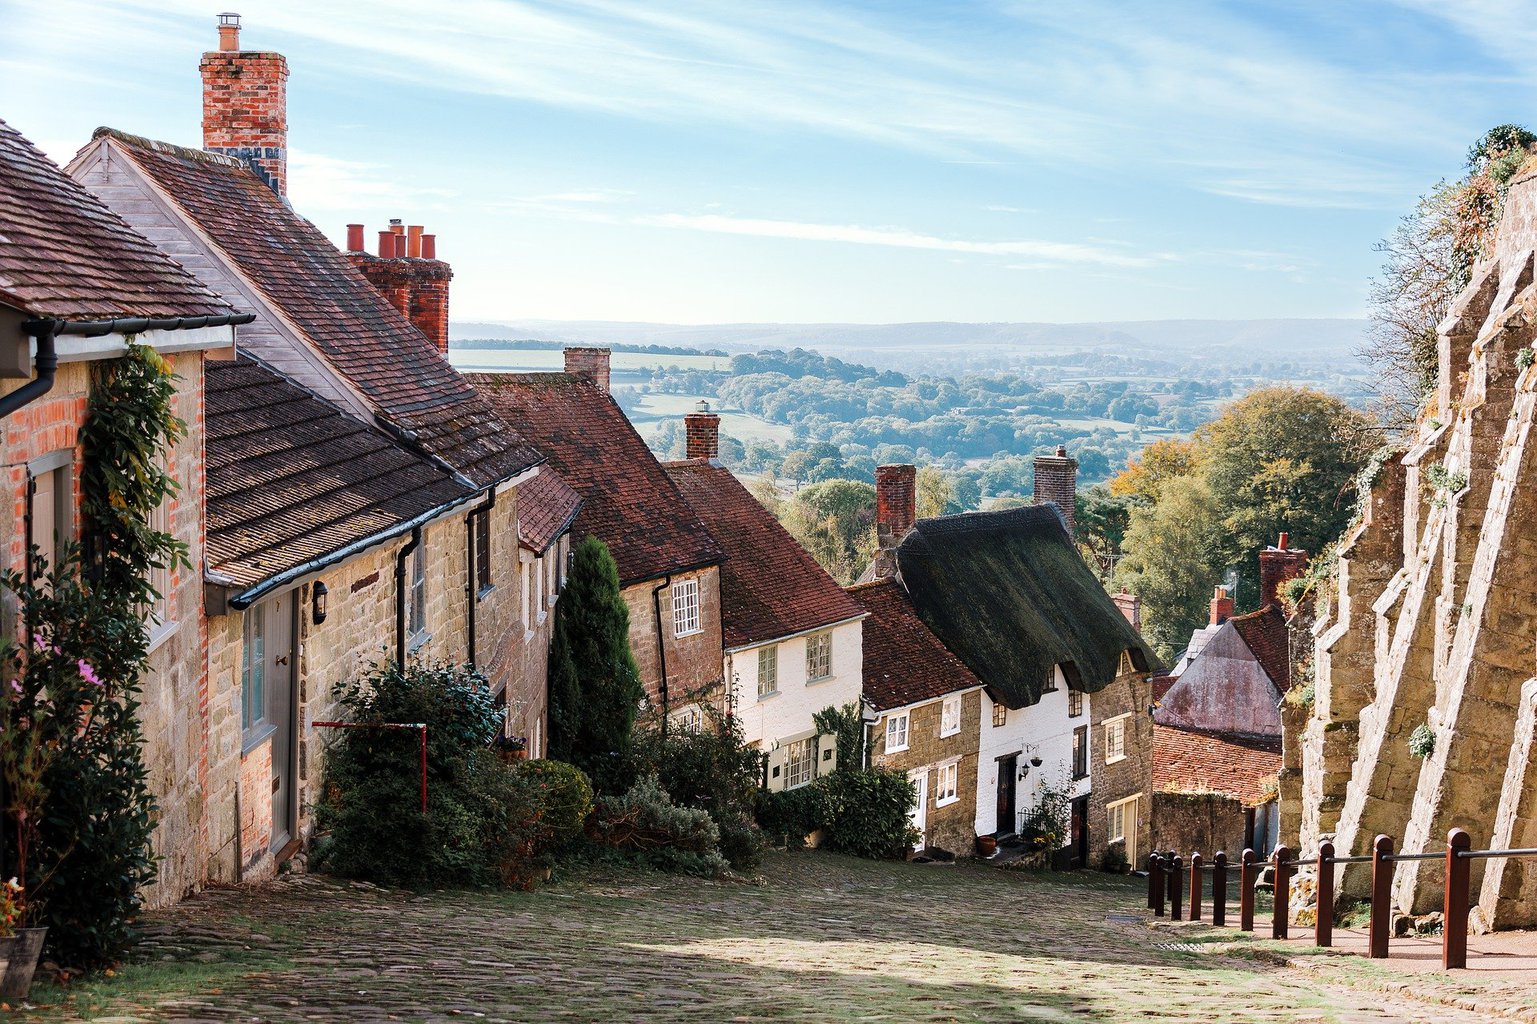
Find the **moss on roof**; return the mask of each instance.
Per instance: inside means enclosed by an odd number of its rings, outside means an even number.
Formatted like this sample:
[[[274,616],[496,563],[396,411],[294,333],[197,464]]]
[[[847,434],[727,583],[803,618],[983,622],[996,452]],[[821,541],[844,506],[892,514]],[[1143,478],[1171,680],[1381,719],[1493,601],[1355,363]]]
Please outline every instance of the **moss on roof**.
[[[1055,505],[1046,504],[1003,511],[971,513],[920,520],[899,545],[897,556],[900,574],[921,617],[940,638],[978,676],[996,700],[1014,709],[1035,705],[1058,663],[1078,688],[1092,693],[1102,689],[1118,676],[1122,653],[1130,650],[1139,671],[1155,667],[1155,657],[1077,552]]]

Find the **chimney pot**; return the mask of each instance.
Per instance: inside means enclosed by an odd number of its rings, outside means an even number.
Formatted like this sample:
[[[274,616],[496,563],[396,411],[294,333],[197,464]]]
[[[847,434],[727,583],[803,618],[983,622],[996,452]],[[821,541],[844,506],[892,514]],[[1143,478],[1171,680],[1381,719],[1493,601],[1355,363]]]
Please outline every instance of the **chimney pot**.
[[[378,232],[378,256],[385,259],[390,258],[393,250],[393,234],[387,230],[382,230]]]
[[[1226,621],[1232,616],[1234,609],[1234,602],[1228,595],[1227,587],[1217,586],[1214,591],[1214,595],[1210,605],[1210,625],[1215,626],[1220,625]]]
[[[708,402],[702,400],[697,404],[696,411],[685,415],[686,457],[690,459],[717,459],[719,454],[719,416],[709,411]]]
[[[397,234],[404,234],[405,228],[402,219],[398,218],[390,218],[389,223],[391,232]]]
[[[224,52],[239,51],[240,15],[236,13],[227,12],[219,14],[219,50]]]
[[[1059,445],[1053,456],[1037,456],[1034,461],[1034,503],[1051,502],[1055,504],[1065,520],[1070,537],[1076,537],[1076,525],[1075,506],[1077,461],[1068,456],[1065,446]]]
[[[1271,604],[1281,607],[1284,603],[1281,591],[1285,584],[1303,572],[1308,560],[1308,554],[1305,550],[1289,548],[1289,534],[1281,531],[1276,547],[1261,550],[1258,554],[1260,579],[1259,607]]]
[[[436,260],[435,245],[435,234],[423,234],[421,237],[421,254],[423,259]]]
[[[1277,546],[1278,550],[1289,550],[1289,533],[1283,530],[1279,535]]]
[[[421,241],[423,228],[419,225],[412,225],[407,228],[407,256],[420,258],[422,254],[422,246]]]
[[[566,373],[588,375],[605,394],[610,391],[611,363],[611,350],[607,348],[591,347],[575,347],[564,349],[564,364]]]
[[[281,54],[241,50],[239,15],[229,12],[219,15],[219,50],[204,53],[201,59],[203,148],[208,152],[230,156],[249,164],[279,196],[287,194],[287,129],[286,84],[289,72],[286,60]]]
[[[347,224],[347,251],[352,252],[364,252],[364,224]]]

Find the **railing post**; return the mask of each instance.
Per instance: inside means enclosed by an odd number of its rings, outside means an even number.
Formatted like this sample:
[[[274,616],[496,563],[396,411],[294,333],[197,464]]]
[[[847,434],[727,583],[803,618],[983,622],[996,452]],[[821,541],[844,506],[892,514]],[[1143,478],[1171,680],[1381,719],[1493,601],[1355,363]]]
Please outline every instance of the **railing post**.
[[[1240,887],[1239,901],[1240,905],[1240,930],[1250,932],[1254,930],[1253,924],[1255,895],[1254,890],[1257,873],[1255,862],[1255,854],[1252,848],[1245,848],[1241,856],[1239,881]]]
[[[1156,874],[1155,883],[1152,888],[1154,901],[1153,908],[1155,917],[1165,917],[1165,903],[1166,895],[1164,854],[1155,854]]]
[[[1203,862],[1202,855],[1198,851],[1192,853],[1190,860],[1190,872],[1189,921],[1200,921],[1202,916],[1202,897],[1203,881],[1202,874]]]
[[[1176,921],[1182,920],[1182,885],[1183,879],[1182,870],[1183,866],[1181,857],[1177,853],[1172,855],[1169,877],[1169,896],[1171,916],[1171,920]]]
[[[1391,900],[1393,839],[1386,835],[1377,835],[1373,846],[1372,877],[1372,893],[1369,941],[1369,958],[1388,958],[1391,924]]]
[[[1332,861],[1335,849],[1330,841],[1322,841],[1319,846],[1317,862],[1316,914],[1315,927],[1315,945],[1322,947],[1332,947],[1333,908],[1334,898],[1334,867]]]
[[[1150,910],[1155,908],[1157,904],[1157,895],[1160,889],[1161,875],[1158,853],[1154,852],[1149,855],[1147,868],[1148,888],[1147,906]]]
[[[1471,836],[1459,827],[1449,831],[1447,840],[1443,918],[1443,969],[1467,968],[1467,939],[1471,861],[1462,854],[1471,849]]]
[[[1286,940],[1289,936],[1289,916],[1290,876],[1292,869],[1290,863],[1291,849],[1283,843],[1275,849],[1272,860],[1273,867],[1274,889],[1272,923],[1272,938]]]
[[[1225,851],[1219,851],[1214,855],[1212,881],[1212,925],[1219,927],[1225,927],[1227,876],[1227,857]]]

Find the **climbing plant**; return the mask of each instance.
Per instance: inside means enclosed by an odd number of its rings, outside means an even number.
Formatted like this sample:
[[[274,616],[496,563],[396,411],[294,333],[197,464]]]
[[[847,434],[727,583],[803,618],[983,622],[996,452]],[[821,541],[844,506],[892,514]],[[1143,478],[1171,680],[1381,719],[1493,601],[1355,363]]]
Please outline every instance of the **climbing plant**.
[[[157,811],[144,760],[139,696],[149,653],[149,612],[161,596],[153,585],[154,570],[188,566],[186,546],[153,526],[153,512],[176,492],[176,483],[165,469],[166,453],[187,431],[174,411],[175,374],[158,352],[131,341],[124,356],[97,368],[82,430],[81,548],[66,545],[56,565],[48,566],[34,548],[31,580],[9,573],[3,583],[20,605],[27,644],[6,651],[16,675],[6,710],[8,730],[32,731],[52,752],[39,772],[43,807],[30,847],[29,915],[46,927],[51,958],[64,965],[90,967],[113,961],[131,941],[142,888],[156,878],[151,842]]]

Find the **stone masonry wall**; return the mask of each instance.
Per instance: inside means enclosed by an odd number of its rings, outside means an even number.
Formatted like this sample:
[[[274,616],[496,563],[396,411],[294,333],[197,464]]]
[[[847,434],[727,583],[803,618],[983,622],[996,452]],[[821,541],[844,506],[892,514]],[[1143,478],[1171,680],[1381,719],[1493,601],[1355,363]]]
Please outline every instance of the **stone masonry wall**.
[[[909,748],[904,751],[888,753],[885,748],[886,713],[876,722],[871,748],[871,763],[909,773],[922,770],[927,774],[926,823],[929,845],[947,850],[959,856],[974,856],[979,736],[981,727],[981,693],[979,689],[961,694],[961,731],[948,737],[939,736],[943,700],[934,700],[905,709],[909,714]],[[957,801],[938,807],[935,796],[936,768],[951,761],[958,763]]]
[[[724,662],[720,608],[719,570],[710,567],[700,571],[676,575],[675,580],[697,579],[699,584],[700,632],[679,638],[672,635],[672,588],[664,587],[658,596],[665,645],[669,705],[677,705],[689,692],[710,690],[722,683]],[[659,707],[661,700],[661,665],[657,642],[657,619],[652,590],[663,581],[653,580],[625,588],[621,593],[629,610],[629,634],[631,646],[649,701]]]
[[[1153,718],[1146,712],[1153,700],[1147,673],[1124,672],[1105,688],[1090,697],[1090,772],[1092,787],[1089,807],[1090,865],[1097,866],[1108,849],[1108,805],[1138,796],[1138,827],[1134,852],[1140,860],[1150,848],[1153,811],[1151,773],[1153,749]],[[1107,764],[1105,722],[1125,715],[1124,758]]]

